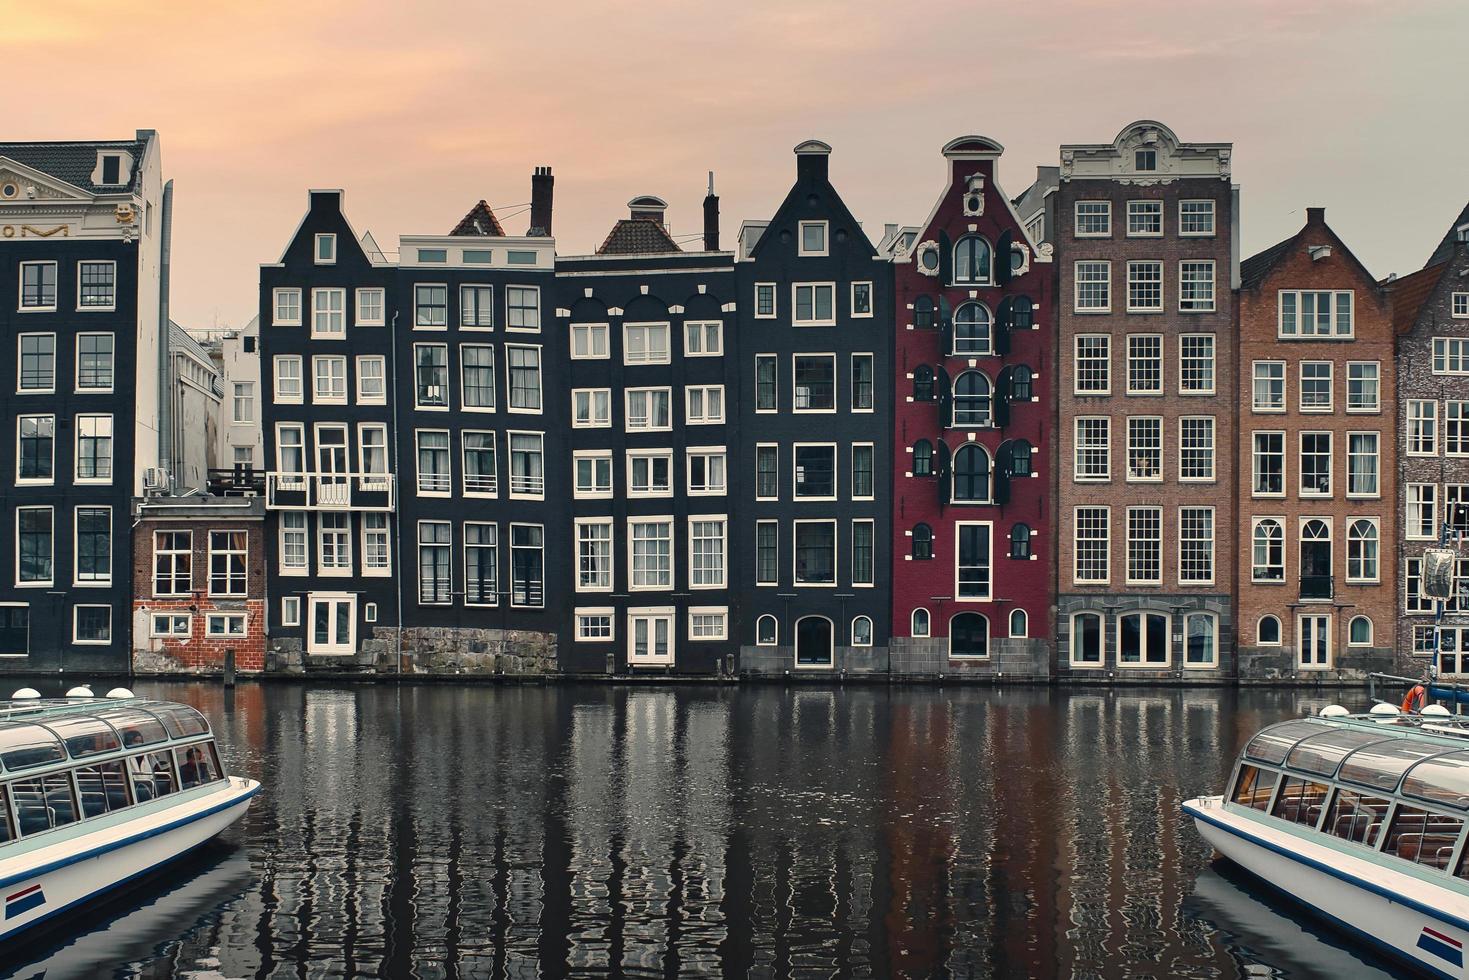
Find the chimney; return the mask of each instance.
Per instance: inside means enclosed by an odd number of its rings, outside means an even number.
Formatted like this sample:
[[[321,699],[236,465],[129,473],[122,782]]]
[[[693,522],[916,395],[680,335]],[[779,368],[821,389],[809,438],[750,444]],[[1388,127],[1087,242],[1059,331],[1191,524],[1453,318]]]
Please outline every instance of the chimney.
[[[1321,207],[1307,207],[1307,225],[1325,224],[1325,208]]]
[[[713,252],[719,250],[719,199],[714,192],[714,175],[712,170],[709,174],[708,192],[703,202],[703,243],[705,251]]]
[[[529,236],[548,237],[552,235],[552,214],[554,178],[550,166],[539,166],[534,169],[532,180],[532,200],[531,204]]]
[[[823,142],[816,140],[808,140],[796,146],[794,150],[797,157],[797,177],[799,181],[810,182],[826,182],[828,178],[828,164],[831,147]]]
[[[655,196],[638,196],[629,201],[630,218],[634,220],[649,220],[663,226],[667,202]]]

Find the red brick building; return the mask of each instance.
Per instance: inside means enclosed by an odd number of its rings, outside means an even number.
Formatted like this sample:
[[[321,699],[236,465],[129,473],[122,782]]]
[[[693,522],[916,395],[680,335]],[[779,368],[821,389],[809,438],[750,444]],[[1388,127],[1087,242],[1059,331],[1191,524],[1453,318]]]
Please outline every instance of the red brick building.
[[[1053,524],[1050,380],[1052,376],[1050,252],[1031,240],[995,176],[1001,145],[984,137],[966,135],[944,146],[945,187],[925,224],[894,239],[896,329],[894,377],[896,382],[893,478],[893,669],[907,674],[965,673],[1046,676],[1050,634]]]
[[[133,617],[133,664],[137,673],[206,672],[222,670],[228,650],[234,650],[236,668],[244,672],[264,669],[266,597],[264,566],[264,506],[260,497],[197,497],[150,497],[135,503]]]
[[[1397,479],[1395,338],[1390,297],[1326,223],[1323,208],[1307,208],[1307,223],[1296,235],[1242,262],[1237,305],[1240,371],[1237,506],[1239,669],[1241,680],[1346,676],[1391,668],[1398,606],[1395,601],[1398,523],[1394,518]]]

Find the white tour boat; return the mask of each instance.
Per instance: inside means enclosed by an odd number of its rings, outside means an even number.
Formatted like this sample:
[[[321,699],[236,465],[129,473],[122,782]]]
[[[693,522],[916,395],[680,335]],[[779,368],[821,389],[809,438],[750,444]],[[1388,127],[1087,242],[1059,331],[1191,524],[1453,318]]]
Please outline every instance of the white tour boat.
[[[1381,703],[1367,715],[1352,715],[1334,705],[1317,717],[1288,721],[1264,728],[1250,740],[1236,763],[1225,795],[1192,799],[1182,805],[1205,839],[1225,857],[1334,924],[1385,952],[1435,976],[1464,978],[1469,930],[1469,722],[1435,704],[1415,715]]]
[[[104,698],[70,696],[62,701],[30,697],[0,703],[0,943],[144,875],[210,839],[243,815],[260,784],[223,773],[208,723],[198,711],[186,705],[138,699],[120,688]]]

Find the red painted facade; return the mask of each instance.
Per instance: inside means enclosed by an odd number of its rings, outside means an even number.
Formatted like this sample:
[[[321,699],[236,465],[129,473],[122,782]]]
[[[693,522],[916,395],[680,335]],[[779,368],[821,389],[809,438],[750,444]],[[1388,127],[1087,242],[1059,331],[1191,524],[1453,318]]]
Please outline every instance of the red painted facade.
[[[989,659],[1012,636],[1049,640],[1052,620],[1054,514],[1052,484],[1053,268],[1048,247],[1043,252],[1031,241],[995,177],[1001,146],[983,137],[963,137],[943,148],[948,179],[930,219],[895,255],[896,280],[895,407],[893,533],[893,636],[914,637],[914,610],[927,610],[932,640],[950,637],[953,617],[967,611],[987,616],[988,640],[982,658]],[[990,551],[988,591],[974,586],[982,574],[971,546],[962,576],[958,561],[962,533],[975,541],[974,525],[988,525]],[[988,497],[977,503],[962,498],[987,497],[973,478],[974,445],[984,448],[990,468]],[[976,250],[964,241],[977,237],[991,253],[987,276],[975,261]],[[1016,526],[1029,545],[1025,557],[1011,557]],[[973,643],[954,636],[947,656],[956,662],[961,641],[972,654]],[[990,388],[988,425],[982,400],[973,393]],[[922,544],[923,525],[932,531],[931,558]],[[932,461],[925,476],[923,440],[932,446]],[[927,399],[926,369],[934,373],[932,401]],[[1015,610],[1024,611],[1026,623],[1011,623]]]

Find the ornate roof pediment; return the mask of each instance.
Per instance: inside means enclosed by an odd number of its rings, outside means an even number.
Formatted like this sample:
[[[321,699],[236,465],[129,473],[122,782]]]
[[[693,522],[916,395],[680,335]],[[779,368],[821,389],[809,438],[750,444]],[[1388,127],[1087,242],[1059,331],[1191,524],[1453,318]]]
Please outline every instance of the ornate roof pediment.
[[[92,194],[82,189],[0,155],[0,207],[7,204],[43,202],[65,202],[90,203],[95,199]]]

